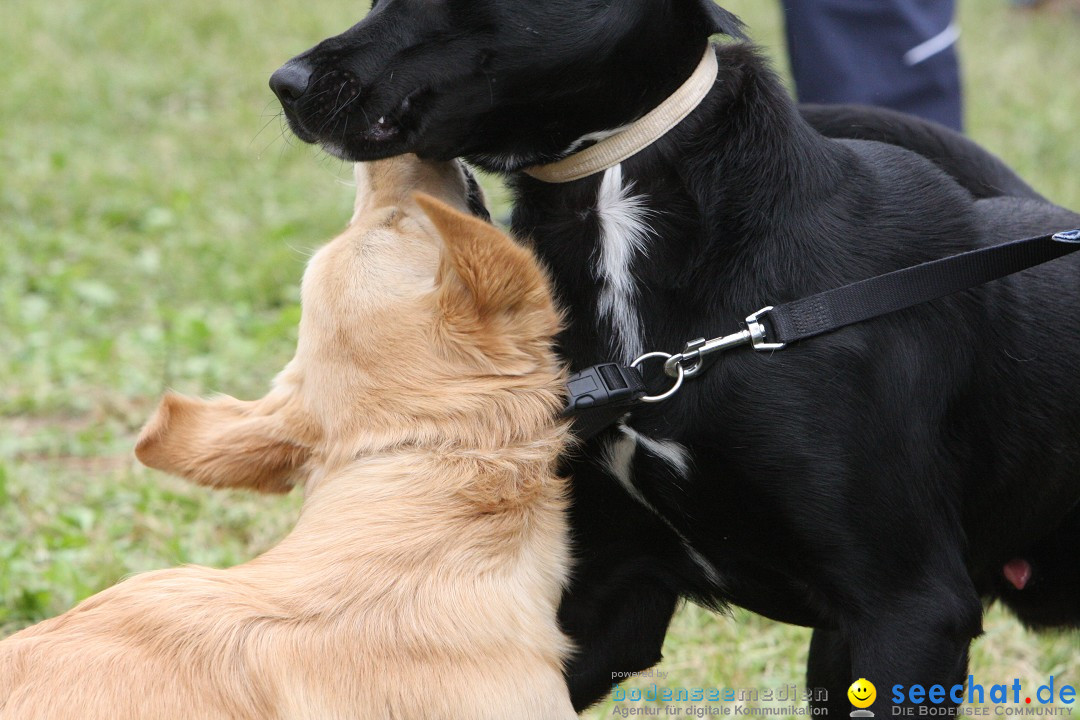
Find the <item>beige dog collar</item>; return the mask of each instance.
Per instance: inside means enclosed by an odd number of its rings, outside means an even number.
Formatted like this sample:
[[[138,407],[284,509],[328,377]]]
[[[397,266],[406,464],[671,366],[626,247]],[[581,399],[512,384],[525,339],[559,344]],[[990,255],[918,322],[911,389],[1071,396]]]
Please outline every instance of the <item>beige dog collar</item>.
[[[715,83],[718,73],[718,65],[713,47],[709,44],[698,67],[686,82],[662,103],[634,123],[589,147],[554,163],[527,168],[523,172],[538,180],[549,183],[565,183],[581,179],[613,167],[651,145],[667,133],[699,106]]]

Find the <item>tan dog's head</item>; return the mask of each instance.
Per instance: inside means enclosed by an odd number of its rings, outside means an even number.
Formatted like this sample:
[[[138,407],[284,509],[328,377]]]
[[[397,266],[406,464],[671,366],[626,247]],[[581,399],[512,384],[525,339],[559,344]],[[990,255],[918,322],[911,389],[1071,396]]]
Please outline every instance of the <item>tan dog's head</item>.
[[[246,402],[227,397],[204,400],[168,393],[140,435],[135,453],[144,464],[212,486],[241,486],[279,493],[304,480],[313,469],[338,465],[358,456],[400,446],[493,447],[529,439],[556,426],[554,416],[560,402],[561,369],[551,347],[559,324],[546,277],[531,253],[488,224],[466,213],[467,180],[457,163],[428,163],[408,156],[358,166],[356,213],[346,230],[312,257],[302,283],[302,315],[297,352],[262,400]]]

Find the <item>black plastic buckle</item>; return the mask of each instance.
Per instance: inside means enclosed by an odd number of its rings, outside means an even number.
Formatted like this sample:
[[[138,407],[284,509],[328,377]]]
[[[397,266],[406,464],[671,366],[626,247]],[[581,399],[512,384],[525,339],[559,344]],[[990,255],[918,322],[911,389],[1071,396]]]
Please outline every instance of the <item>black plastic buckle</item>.
[[[581,440],[592,437],[616,422],[646,395],[645,383],[639,371],[635,368],[612,363],[607,363],[586,368],[568,378],[567,384],[568,402],[561,416],[573,419],[573,431]]]

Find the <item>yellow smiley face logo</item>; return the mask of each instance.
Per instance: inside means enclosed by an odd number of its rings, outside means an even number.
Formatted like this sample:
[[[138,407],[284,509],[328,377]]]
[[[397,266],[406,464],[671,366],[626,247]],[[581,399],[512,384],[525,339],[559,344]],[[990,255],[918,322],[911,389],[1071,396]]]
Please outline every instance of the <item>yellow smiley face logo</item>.
[[[874,685],[864,678],[860,678],[851,685],[848,690],[848,697],[851,704],[857,708],[866,708],[873,704],[876,698],[876,689]]]

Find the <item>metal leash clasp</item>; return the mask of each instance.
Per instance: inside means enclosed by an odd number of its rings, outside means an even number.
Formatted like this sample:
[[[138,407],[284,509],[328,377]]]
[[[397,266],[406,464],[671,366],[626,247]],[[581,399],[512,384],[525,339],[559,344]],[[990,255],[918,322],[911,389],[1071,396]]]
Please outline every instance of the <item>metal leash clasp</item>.
[[[746,317],[746,329],[739,332],[709,340],[698,338],[687,343],[682,352],[671,356],[665,361],[664,372],[670,377],[677,377],[680,373],[687,378],[695,377],[703,368],[705,356],[730,349],[741,345],[750,344],[756,351],[763,352],[784,349],[785,343],[771,343],[766,341],[766,329],[760,320],[767,313],[774,308],[768,306]]]
[[[641,355],[630,366],[636,369],[645,361],[660,358],[664,359],[664,373],[675,381],[671,388],[659,395],[640,397],[641,402],[654,403],[670,398],[682,387],[685,379],[694,377],[704,368],[704,358],[711,354],[748,344],[760,352],[779,350],[785,348],[785,343],[771,343],[766,341],[767,330],[761,321],[762,316],[774,309],[769,305],[746,318],[746,329],[732,334],[708,340],[701,338],[689,341],[680,353],[672,354],[661,352],[652,352]]]

